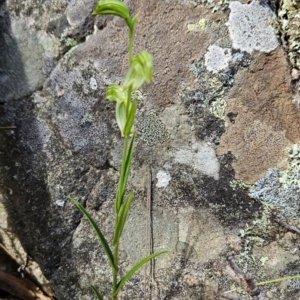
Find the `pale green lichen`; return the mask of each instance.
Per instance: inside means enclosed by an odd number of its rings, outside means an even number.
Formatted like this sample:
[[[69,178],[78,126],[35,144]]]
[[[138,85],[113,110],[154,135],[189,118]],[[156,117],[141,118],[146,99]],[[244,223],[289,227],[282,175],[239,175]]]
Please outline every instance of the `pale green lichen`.
[[[203,18],[201,19],[196,23],[188,23],[187,26],[188,31],[193,31],[197,29],[201,29],[205,28],[206,24],[206,20]]]
[[[264,206],[260,217],[255,218],[251,223],[246,223],[244,227],[240,231],[240,236],[243,240],[242,244],[242,248],[239,254],[235,256],[235,260],[245,273],[247,272],[255,270],[255,274],[260,277],[264,275],[264,267],[269,258],[267,255],[261,256],[258,251],[257,254],[254,250],[268,245],[271,239],[273,239],[275,235],[278,239],[284,236],[284,228],[278,228],[277,223],[272,222],[270,218],[272,214],[270,209],[268,206]]]
[[[132,93],[132,98],[136,99],[136,100],[140,101],[144,99],[144,96],[140,90],[137,90]]]
[[[295,186],[300,187],[300,146],[296,144],[295,144],[288,150],[289,162],[288,168],[280,173],[280,176],[279,181],[285,189],[286,189],[291,186]]]
[[[237,180],[235,179],[229,182],[231,183],[229,183],[230,187],[234,190],[241,189],[248,189],[252,187],[252,185],[246,183],[241,180]]]
[[[278,15],[278,19],[280,24],[283,43],[287,45],[286,46],[290,62],[293,67],[300,69],[300,60],[299,56],[300,46],[300,8],[296,1],[288,0],[283,0],[279,9]]]
[[[212,11],[214,13],[220,10],[225,10],[228,8],[230,1],[231,0],[222,0],[215,2],[217,1],[211,0],[186,0],[186,2],[195,6],[195,7],[201,4],[208,5]]]
[[[80,123],[83,125],[84,124],[88,123],[92,123],[94,121],[94,117],[93,116],[89,114],[85,114],[82,119]]]
[[[146,111],[140,119],[138,123],[138,132],[140,136],[140,139],[144,141],[149,146],[153,146],[159,143],[163,143],[165,141],[169,138],[169,135],[164,124],[163,123],[156,113],[152,111]]]
[[[210,107],[210,111],[218,118],[224,120],[225,118],[225,112],[227,104],[225,100],[221,98],[218,98],[214,101],[213,101]]]
[[[66,38],[64,42],[67,47],[74,47],[78,45],[78,41],[74,40],[76,39],[70,38]]]

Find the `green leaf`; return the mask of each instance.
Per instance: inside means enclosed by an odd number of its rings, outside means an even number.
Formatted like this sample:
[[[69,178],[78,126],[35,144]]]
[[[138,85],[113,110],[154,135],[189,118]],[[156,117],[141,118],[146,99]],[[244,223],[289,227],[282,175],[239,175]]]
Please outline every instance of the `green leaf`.
[[[118,0],[99,0],[95,5],[94,9],[92,13],[93,15],[104,14],[108,15],[109,14],[115,15],[120,17],[124,19],[125,20],[131,19],[130,16],[129,10],[126,4]]]
[[[121,132],[122,136],[124,136],[124,131],[126,123],[126,107],[124,102],[117,102],[116,109],[116,117],[117,123]]]
[[[129,67],[128,71],[125,78],[124,85],[127,89],[131,86],[133,91],[137,90],[145,81],[149,82],[151,80],[153,71],[153,61],[151,55],[146,51],[142,51],[135,56],[132,62]]]
[[[92,285],[90,285],[92,289],[98,300],[104,300],[104,299],[100,293],[97,289],[98,288],[96,288]]]
[[[137,102],[135,98],[130,104],[130,107],[129,116],[127,116],[127,119],[124,130],[124,135],[126,136],[130,134],[132,130],[134,124],[135,118],[137,107]]]
[[[126,221],[128,213],[129,210],[133,200],[134,194],[132,190],[127,196],[125,200],[121,205],[121,207],[117,216],[117,220],[116,224],[114,240],[113,241],[113,245],[114,247],[119,244],[119,240],[122,234]]]
[[[160,255],[171,251],[169,250],[163,250],[154,253],[146,257],[141,260],[128,271],[119,282],[117,285],[117,286],[116,290],[113,291],[112,296],[115,297],[118,293],[119,291],[124,285],[131,277],[134,273],[138,271],[143,265],[152,259]]]
[[[118,214],[121,206],[125,191],[127,183],[133,153],[133,149],[135,137],[134,133],[131,139],[129,147],[128,146],[129,137],[127,136],[125,137],[123,150],[122,161],[121,172],[119,180],[117,192],[116,196],[115,207],[116,214]]]
[[[124,87],[117,84],[112,84],[108,86],[106,93],[106,98],[110,101],[114,101],[121,102],[126,101],[127,97],[127,92],[125,88],[124,90]]]
[[[117,266],[115,266],[114,259],[112,252],[105,238],[95,221],[92,217],[82,205],[76,200],[70,196],[66,197],[74,204],[75,204],[80,211],[86,216],[91,225],[95,231],[104,250],[108,258],[110,264],[113,270],[117,271]]]

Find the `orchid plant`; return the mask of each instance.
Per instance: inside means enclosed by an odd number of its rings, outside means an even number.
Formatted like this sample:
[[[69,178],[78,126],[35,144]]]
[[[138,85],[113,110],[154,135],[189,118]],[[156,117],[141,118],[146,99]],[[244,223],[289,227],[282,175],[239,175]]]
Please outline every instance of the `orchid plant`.
[[[126,188],[132,159],[136,132],[134,128],[137,106],[137,100],[132,97],[132,93],[141,87],[144,82],[150,82],[153,70],[153,61],[151,55],[146,51],[142,51],[133,57],[133,41],[135,25],[137,21],[137,16],[131,17],[128,7],[126,4],[118,0],[102,0],[96,3],[93,11],[93,15],[103,14],[105,15],[109,14],[117,16],[125,20],[129,30],[128,52],[129,54],[129,67],[122,85],[116,84],[109,85],[106,92],[106,98],[110,101],[116,101],[116,120],[122,136],[124,140],[122,160],[119,180],[114,204],[115,218],[114,235],[111,247],[93,218],[79,202],[70,196],[68,197],[87,218],[95,231],[104,250],[108,259],[112,272],[112,291],[109,299],[116,299],[120,290],[129,279],[135,273],[145,264],[152,259],[164,253],[168,252],[168,250],[164,250],[153,253],[143,258],[135,265],[121,278],[119,278],[119,250],[120,240],[134,196],[134,191],[126,192]],[[99,300],[104,298],[97,288],[93,285],[90,286]]]

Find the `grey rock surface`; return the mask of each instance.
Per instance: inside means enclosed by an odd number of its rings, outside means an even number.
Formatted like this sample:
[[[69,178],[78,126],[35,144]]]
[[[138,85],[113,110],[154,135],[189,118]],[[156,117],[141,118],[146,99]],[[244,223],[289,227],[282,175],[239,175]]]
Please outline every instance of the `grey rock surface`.
[[[172,252],[155,260],[153,279],[147,266],[130,279],[119,299],[143,299],[146,290],[149,299],[220,299],[219,292],[232,289],[232,281],[215,266],[215,261],[225,261],[228,254],[233,255],[243,272],[252,272],[259,281],[276,277],[300,274],[299,253],[299,235],[274,220],[279,217],[292,226],[300,226],[298,193],[299,165],[298,145],[300,141],[300,115],[297,103],[297,78],[292,80],[288,61],[279,37],[283,27],[272,4],[240,1],[146,1],[126,0],[132,12],[139,14],[135,43],[137,52],[146,48],[153,56],[155,67],[153,81],[138,92],[137,140],[129,186],[136,194],[122,240],[120,260],[122,273],[149,251],[146,231],[148,170],[152,172],[152,209],[154,250],[169,248]],[[122,143],[115,119],[114,104],[105,100],[105,91],[108,84],[122,81],[127,65],[127,28],[120,19],[109,16],[90,16],[95,1],[88,0],[22,1],[0,0],[0,125],[17,127],[1,132],[0,149],[0,210],[1,226],[13,232],[28,255],[39,264],[58,300],[88,300],[94,298],[88,284],[94,284],[105,294],[109,293],[110,270],[102,249],[87,221],[66,198],[70,194],[80,201],[94,217],[110,241],[113,234],[113,201],[120,167]],[[269,299],[299,299],[298,281],[263,287]],[[242,32],[238,25],[243,23],[247,25]],[[266,35],[271,37],[265,46]],[[284,10],[290,9],[285,2]]]

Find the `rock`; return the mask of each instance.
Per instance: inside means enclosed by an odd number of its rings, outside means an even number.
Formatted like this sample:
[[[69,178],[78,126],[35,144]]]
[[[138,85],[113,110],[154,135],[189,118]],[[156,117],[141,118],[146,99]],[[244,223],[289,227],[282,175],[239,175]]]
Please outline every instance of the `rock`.
[[[230,254],[235,256],[242,269],[267,280],[273,276],[289,276],[300,272],[296,253],[290,253],[298,247],[297,240],[289,235],[288,229],[274,222],[274,213],[293,226],[298,226],[298,178],[299,110],[297,104],[297,76],[291,76],[288,57],[270,25],[276,25],[275,14],[267,4],[255,2],[247,3],[220,1],[132,1],[127,1],[132,12],[139,15],[135,38],[135,52],[146,49],[154,56],[154,80],[135,93],[138,103],[136,144],[128,189],[136,193],[120,247],[120,267],[123,274],[143,256],[149,253],[149,236],[152,232],[153,250],[170,249],[171,253],[163,255],[146,267],[132,277],[120,294],[121,299],[143,299],[146,291],[149,299],[217,299],[217,292],[229,290],[232,282],[215,268],[214,263]],[[97,222],[110,243],[113,236],[114,208],[113,204],[122,154],[122,142],[115,119],[114,104],[105,99],[105,91],[108,84],[121,82],[127,68],[127,29],[123,20],[110,16],[90,16],[95,1],[87,0],[23,1],[1,0],[0,6],[0,126],[13,126],[0,133],[0,231],[10,229],[9,241],[16,239],[26,255],[38,264],[40,272],[39,283],[48,282],[58,300],[88,300],[94,297],[89,285],[94,284],[106,295],[110,293],[111,273],[107,259],[89,223],[66,197],[70,194],[86,207]],[[298,299],[297,290],[286,283],[286,289],[280,292],[280,286],[263,287],[270,299]],[[152,230],[148,226],[147,196],[151,201]],[[272,252],[272,260],[259,260]],[[245,24],[249,39],[240,31]],[[153,177],[150,183],[148,177],[150,171]]]

